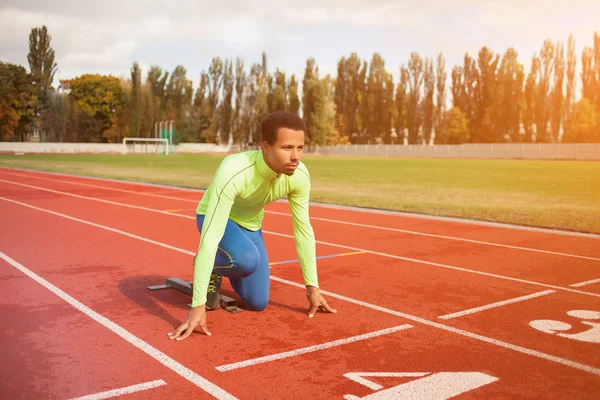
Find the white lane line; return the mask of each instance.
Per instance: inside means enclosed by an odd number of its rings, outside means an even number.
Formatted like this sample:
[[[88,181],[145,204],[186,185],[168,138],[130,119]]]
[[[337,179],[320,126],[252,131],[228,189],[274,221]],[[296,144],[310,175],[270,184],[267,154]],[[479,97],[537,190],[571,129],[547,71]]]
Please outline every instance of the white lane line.
[[[557,252],[520,246],[509,245],[450,236],[433,234],[395,228],[384,227],[375,225],[363,224],[346,221],[311,216],[310,219],[315,220],[334,223],[371,229],[388,231],[420,236],[478,244],[496,247],[554,255],[566,257],[596,261],[600,261],[600,258],[579,255],[568,253]],[[8,175],[12,175],[50,181],[103,189],[107,190],[166,199],[193,203],[197,204],[198,200],[187,199],[183,198],[150,193],[138,192],[130,190],[114,188],[98,185],[86,184],[78,182],[40,177],[22,174],[7,173],[2,172]],[[291,214],[287,213],[265,210],[265,213],[282,216],[291,217]]]
[[[436,328],[490,344],[542,359],[560,364],[597,375],[600,375],[600,368],[590,366],[548,354],[491,338],[453,327],[408,314],[383,307],[324,290],[320,290],[321,293],[330,297],[345,301],[388,314],[404,318],[417,323]],[[304,285],[274,276],[270,276],[272,280],[292,286],[305,289]]]
[[[574,284],[570,285],[572,287],[581,287],[597,283],[600,283],[600,278],[592,280],[591,280]]]
[[[458,267],[451,265],[443,264],[411,258],[398,256],[386,253],[333,243],[325,242],[321,240],[316,240],[315,242],[329,246],[358,251],[365,253],[374,254],[390,258],[443,268],[479,275],[538,286],[574,293],[582,294],[587,296],[600,297],[600,294],[582,291],[565,287],[552,285],[516,278]],[[112,204],[123,207],[130,208],[183,218],[190,219],[196,219],[188,215],[174,214],[151,208],[142,207],[89,197],[81,196],[65,193],[66,195],[80,197],[89,200]],[[37,207],[4,197],[0,197],[0,199],[57,215],[66,217],[75,221],[83,222],[83,220]],[[98,227],[106,228],[114,232],[123,233],[128,236],[139,238],[141,237],[101,225],[86,221],[84,223]],[[293,239],[294,236],[281,233],[263,230],[263,233]],[[153,240],[144,238],[143,240],[148,241],[163,247],[173,247],[166,244],[153,241]],[[186,250],[185,252],[192,255],[197,255]],[[54,191],[49,189],[39,189],[44,190]]]
[[[411,328],[414,326],[407,324],[364,334],[333,341],[289,351],[256,358],[217,367],[215,368],[221,372],[224,372],[269,362],[297,356],[303,354],[314,352],[355,342],[370,339],[376,337],[386,335]]]
[[[398,316],[412,321],[471,338],[522,353],[530,355],[550,361],[595,374],[600,376],[600,369],[590,366],[515,345],[452,327],[418,317],[365,302],[327,291],[321,290],[322,293],[335,298],[392,315]],[[163,247],[189,254],[194,254],[188,251],[154,241],[111,228],[79,219],[12,200],[0,197],[0,199],[72,220],[97,227],[154,244],[158,244]],[[272,280],[305,290],[305,285],[271,275]],[[592,295],[600,297],[599,295],[583,292]],[[283,235],[289,237],[289,235]]]
[[[223,399],[232,400],[236,398],[216,385],[199,375],[139,338],[112,321],[91,309],[68,294],[0,251],[0,257],[5,261],[74,307],[81,312],[116,334],[171,370],[218,399]]]
[[[72,400],[98,400],[111,398],[116,397],[123,395],[151,389],[162,386],[167,384],[162,380],[155,380],[155,381],[134,385],[118,389],[111,390],[94,394],[84,396],[71,399]]]
[[[544,291],[535,293],[515,298],[497,302],[482,306],[450,314],[439,316],[438,318],[446,320],[455,318],[499,307],[509,304],[511,304],[543,296],[554,293],[557,293],[553,290]]]

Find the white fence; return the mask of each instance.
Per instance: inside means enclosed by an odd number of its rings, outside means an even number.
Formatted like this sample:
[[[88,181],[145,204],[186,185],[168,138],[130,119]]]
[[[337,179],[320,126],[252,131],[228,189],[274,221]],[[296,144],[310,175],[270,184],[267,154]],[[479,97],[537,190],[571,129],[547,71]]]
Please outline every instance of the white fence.
[[[312,153],[324,155],[341,156],[404,157],[453,158],[519,159],[578,160],[600,160],[600,144],[564,144],[474,144],[425,146],[421,145],[348,145],[313,148]],[[92,154],[109,153],[123,153],[123,144],[68,143],[60,143],[0,142],[0,152],[62,154],[88,153]],[[224,153],[240,151],[237,146],[231,147],[222,145],[194,143],[182,143],[171,147],[171,151],[175,154]]]
[[[565,160],[600,160],[600,144],[549,144],[541,143],[539,144],[473,144],[451,145],[435,145],[431,146],[421,145],[347,145],[324,147],[318,147],[314,153],[325,155],[346,156],[369,156],[402,157],[456,158],[514,159],[542,159]]]
[[[60,154],[65,154],[88,153],[92,154],[109,153],[123,153],[123,144],[76,143],[33,142],[0,142],[0,152]],[[237,150],[237,148],[231,149],[227,146],[219,146],[214,144],[198,143],[189,143],[170,146],[173,153],[223,153]],[[153,144],[146,146],[149,153],[154,153]]]

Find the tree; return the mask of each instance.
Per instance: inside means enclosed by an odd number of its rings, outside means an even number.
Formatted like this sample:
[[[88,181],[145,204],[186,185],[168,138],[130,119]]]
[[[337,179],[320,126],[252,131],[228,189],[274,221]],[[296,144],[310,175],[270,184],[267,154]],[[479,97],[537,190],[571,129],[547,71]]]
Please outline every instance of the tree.
[[[498,73],[497,108],[498,106],[497,121],[498,139],[504,139],[505,134],[510,141],[516,143],[521,141],[519,130],[523,94],[524,72],[523,65],[518,62],[518,54],[514,48],[509,48],[504,55],[501,62]]]
[[[247,128],[244,124],[243,114],[242,113],[244,102],[244,90],[246,86],[246,79],[247,81],[246,73],[244,69],[244,63],[243,58],[239,57],[236,60],[235,87],[235,108],[233,122],[233,137],[235,142],[238,143],[243,142],[244,136],[245,138],[244,132],[246,132]]]
[[[135,61],[130,71],[131,75],[131,99],[130,97],[131,117],[130,134],[134,137],[139,137],[140,133],[142,112],[142,88],[141,81],[142,77],[141,70],[138,63]]]
[[[433,60],[429,58],[425,58],[424,77],[424,95],[422,107],[422,113],[421,117],[423,130],[423,137],[418,139],[423,141],[423,144],[428,144],[430,141],[434,126],[434,100],[435,80]]]
[[[219,107],[220,113],[219,119],[221,124],[220,130],[222,135],[220,140],[229,140],[232,130],[233,108],[233,104],[232,104],[235,80],[233,72],[233,64],[232,60],[226,60],[224,66],[223,81],[222,102]]]
[[[533,124],[535,123],[536,95],[535,97],[536,89],[536,82],[537,80],[540,62],[538,57],[535,54],[532,59],[530,70],[529,74],[528,74],[524,92],[523,113],[524,115],[523,120],[525,128],[525,142],[529,143],[532,142],[534,133]]]
[[[481,142],[488,143],[498,141],[499,137],[497,130],[498,113],[497,102],[497,73],[499,61],[499,56],[494,54],[489,48],[483,47],[479,52],[477,66],[478,68],[475,77],[474,115],[472,135],[471,140],[477,143]]]
[[[156,122],[165,119],[167,106],[166,99],[167,101],[167,81],[170,74],[166,71],[163,72],[161,68],[157,66],[151,66],[147,78],[147,82],[150,86],[151,100],[151,108],[153,111],[152,119]]]
[[[595,62],[594,73],[595,79],[594,88],[595,102],[592,104],[595,105],[596,112],[600,114],[600,35],[594,32],[594,64]]]
[[[437,58],[436,85],[437,93],[435,115],[434,119],[435,121],[434,127],[435,131],[437,131],[442,122],[442,118],[446,108],[446,80],[447,78],[445,68],[445,60],[442,53],[440,53]]]
[[[336,129],[343,134],[347,134],[349,129],[348,125],[346,105],[351,82],[346,69],[347,69],[346,58],[342,57],[338,63],[337,75],[335,85],[334,101],[336,108],[336,115],[335,119]]]
[[[296,80],[295,75],[292,75],[288,84],[289,109],[289,111],[293,113],[298,114],[300,109],[300,101],[298,95],[298,84]]]
[[[371,62],[367,83],[367,101],[366,105],[368,118],[365,122],[370,143],[375,143],[377,138],[383,137],[386,142],[389,143],[390,126],[389,122],[391,102],[386,97],[388,93],[386,86],[391,85],[388,81],[388,74],[385,69],[385,63],[380,54],[374,52]]]
[[[465,113],[468,123],[471,140],[475,140],[474,130],[476,129],[477,105],[478,104],[477,97],[480,90],[477,86],[478,79],[480,79],[476,61],[467,54],[464,57],[462,72],[463,70],[463,83],[462,88],[463,90],[461,94],[462,99],[461,102],[464,107],[460,109]]]
[[[443,114],[442,121],[439,132],[436,136],[436,142],[439,144],[460,144],[469,142],[469,137],[468,122],[465,113],[461,111],[458,107],[454,107]]]
[[[600,142],[600,133],[598,127],[598,116],[591,102],[586,98],[582,98],[575,106],[571,117],[566,126],[563,141],[573,143],[596,143]]]
[[[451,84],[452,103],[453,107],[456,107],[464,111],[466,109],[466,105],[464,100],[464,93],[466,92],[465,85],[465,78],[464,69],[460,66],[454,66],[452,70],[451,76],[452,86]]]
[[[111,76],[106,76],[95,74],[86,74],[70,80],[61,80],[61,85],[70,95],[77,105],[79,120],[78,122],[82,132],[82,137],[77,138],[80,140],[88,140],[94,142],[103,142],[109,140],[102,134],[116,124],[116,118],[121,111],[124,98],[121,82],[118,78]]]
[[[271,112],[279,111],[286,111],[288,108],[287,93],[286,78],[285,73],[277,69],[275,72],[275,86],[273,90],[273,99]]]
[[[255,145],[260,144],[260,123],[264,117],[268,114],[267,93],[266,82],[266,75],[263,68],[266,64],[266,60],[263,60],[263,65],[254,63],[251,67],[247,82],[246,94],[246,103],[244,120],[248,130],[247,143]]]
[[[409,136],[408,140],[410,144],[417,144],[418,131],[421,126],[420,109],[420,98],[423,80],[423,61],[419,54],[415,52],[413,52],[408,63],[409,79],[409,89],[407,115],[407,125],[409,132]]]
[[[36,111],[38,107],[38,99],[33,87],[33,78],[22,66],[18,66],[13,64],[0,62],[0,140],[7,141],[11,140],[15,136],[20,135],[23,141],[29,126],[34,120]]]
[[[400,81],[398,85],[396,90],[395,103],[396,110],[395,115],[395,127],[398,138],[403,139],[404,137],[404,130],[407,125],[407,120],[408,98],[407,90],[409,79],[409,73],[408,69],[403,66],[400,69]]]
[[[46,26],[39,28],[33,28],[29,36],[29,49],[28,60],[34,84],[39,90],[41,94],[45,96],[50,89],[57,69],[57,65],[55,61],[55,53],[50,45],[51,41],[51,37]]]
[[[566,70],[567,80],[564,114],[565,114],[565,120],[568,120],[570,116],[572,108],[575,102],[576,84],[575,76],[576,64],[575,41],[573,35],[571,34],[568,41],[567,58],[567,72]]]
[[[551,114],[550,121],[551,125],[550,138],[551,142],[558,142],[561,128],[563,127],[563,104],[564,100],[563,96],[563,92],[565,69],[564,46],[559,43],[556,48],[554,65],[555,69],[554,74],[554,85],[551,94]]]
[[[313,106],[313,110],[307,124],[308,131],[310,132],[310,141],[311,145],[334,145],[340,143],[339,133],[335,127],[335,105],[333,91],[333,82],[328,74],[324,79],[311,79],[308,84],[310,86],[308,91],[311,97],[310,102]]]
[[[315,102],[321,92],[314,93],[321,88],[318,84],[318,68],[313,57],[306,60],[306,64],[303,80],[303,91],[302,102],[303,118],[305,121],[307,129],[306,135],[308,140],[309,146],[312,142],[313,138],[311,130],[314,126],[319,126],[319,124],[314,122],[316,106]]]
[[[352,53],[348,58],[342,57],[338,63],[338,72],[335,85],[335,93],[334,97],[336,109],[336,128],[342,136],[352,137],[353,135],[362,130],[362,123],[359,104],[366,96],[363,91],[365,87],[364,76],[362,76],[360,71],[362,62],[358,57],[356,53]]]
[[[540,53],[540,71],[539,80],[536,91],[535,118],[537,129],[537,142],[548,142],[549,136],[549,131],[547,128],[550,116],[550,80],[554,70],[555,52],[554,43],[550,40],[546,40],[544,43]]]
[[[224,66],[222,61],[218,56],[212,59],[207,76],[208,80],[207,89],[208,87],[207,104],[205,108],[206,118],[205,118],[209,125],[201,132],[202,139],[210,143],[217,143],[219,138],[220,128],[221,128],[218,114],[219,98],[220,93],[223,82],[223,72]]]

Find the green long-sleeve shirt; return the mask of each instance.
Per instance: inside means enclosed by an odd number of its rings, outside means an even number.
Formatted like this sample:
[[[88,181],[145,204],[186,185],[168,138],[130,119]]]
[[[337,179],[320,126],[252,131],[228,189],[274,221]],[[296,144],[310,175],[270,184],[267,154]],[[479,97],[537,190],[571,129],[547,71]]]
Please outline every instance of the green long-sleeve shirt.
[[[309,218],[310,175],[305,165],[300,163],[293,175],[277,174],[265,163],[261,149],[234,154],[225,158],[218,168],[213,181],[206,191],[197,208],[197,213],[205,216],[198,251],[194,265],[194,273],[192,307],[205,304],[208,284],[214,264],[219,243],[224,233],[227,221],[230,219],[246,229],[255,231],[261,229],[264,212],[264,206],[287,196],[292,215],[296,248],[305,284],[318,287],[315,237]]]

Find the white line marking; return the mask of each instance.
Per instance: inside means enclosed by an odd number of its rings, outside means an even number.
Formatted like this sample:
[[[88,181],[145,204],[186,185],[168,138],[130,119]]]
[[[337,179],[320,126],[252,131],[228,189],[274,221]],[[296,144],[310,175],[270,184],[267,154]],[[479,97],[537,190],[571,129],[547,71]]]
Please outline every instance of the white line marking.
[[[438,318],[446,320],[471,314],[503,306],[504,305],[511,304],[547,295],[556,292],[551,290],[544,291],[535,293],[528,295],[515,298],[494,303],[450,314],[439,316]]]
[[[217,367],[215,368],[221,372],[224,372],[282,359],[288,358],[308,353],[326,349],[372,338],[393,333],[411,328],[414,326],[405,323],[404,325],[393,327],[369,333],[333,341],[289,351],[256,358]]]
[[[498,378],[483,373],[475,372],[440,372],[426,377],[415,380],[376,392],[361,398],[351,395],[344,395],[345,400],[386,400],[395,399],[444,400],[452,398],[499,380]]]
[[[600,278],[598,279],[596,279],[587,281],[574,284],[570,285],[572,287],[581,287],[597,283],[600,283]]]
[[[600,368],[597,368],[534,350],[515,345],[495,339],[466,331],[422,318],[355,299],[324,290],[320,290],[321,293],[328,296],[382,312],[388,314],[398,316],[409,320],[418,323],[446,331],[451,332],[470,338],[478,340],[501,347],[564,365],[600,376]],[[272,280],[292,286],[305,289],[304,285],[274,276],[270,276]]]
[[[316,240],[316,243],[323,244],[330,246],[358,251],[411,262],[450,269],[465,272],[517,282],[530,284],[543,287],[592,296],[600,298],[600,294],[591,293],[574,289],[541,283],[489,273],[443,264],[405,257],[349,246]],[[144,207],[121,203],[90,197],[77,195],[33,186],[0,179],[0,182],[4,182],[8,183],[32,188],[75,197],[87,200],[95,201],[128,208],[136,209],[176,217],[195,220],[195,217],[184,215],[171,213],[160,210]],[[266,230],[263,230],[263,233],[289,238],[293,238],[292,235],[283,234]],[[1,199],[28,206],[26,203],[22,203],[2,197]]]
[[[565,365],[598,375],[600,375],[600,369],[561,358],[494,339],[455,328],[414,316],[351,298],[331,292],[323,290],[320,292],[329,296],[368,308],[405,318],[415,322],[430,326],[495,345]],[[62,214],[1,197],[0,199],[34,209],[93,226],[140,240],[174,250],[193,255],[195,253],[157,242],[153,240],[144,238],[111,228],[72,217]],[[272,280],[305,290],[305,285],[280,278],[272,275]],[[586,292],[581,292],[573,290],[575,292],[600,297],[600,295]],[[286,237],[292,237],[288,235],[277,234]]]
[[[99,393],[84,396],[71,399],[72,400],[97,400],[106,399],[123,395],[137,392],[151,389],[162,386],[167,384],[162,380],[155,380],[155,381],[134,385],[118,389],[111,390]]]
[[[317,217],[311,216],[310,219],[315,220],[365,228],[403,233],[413,235],[444,239],[504,248],[561,256],[596,261],[600,261],[600,258],[572,254],[531,248],[519,246],[509,245],[449,236],[425,233],[402,229],[385,227],[374,225],[363,224],[346,221]],[[157,194],[138,192],[130,190],[114,188],[98,185],[87,184],[63,180],[40,177],[22,174],[12,174],[4,172],[6,174],[50,181],[103,189],[107,190],[133,194],[193,203],[197,204],[199,200],[194,200]],[[291,217],[291,214],[287,213],[265,210],[265,213],[282,216]]]
[[[373,390],[379,390],[383,388],[383,386],[363,378],[366,377],[422,377],[431,374],[430,372],[399,373],[397,372],[352,372],[344,374],[344,378],[345,377],[353,381],[369,388]]]
[[[159,362],[171,370],[218,399],[225,399],[232,400],[236,398],[211,382],[207,380],[139,338],[112,321],[91,309],[41,277],[0,251],[0,257],[5,261],[46,288],[59,297],[89,317],[102,325]]]

